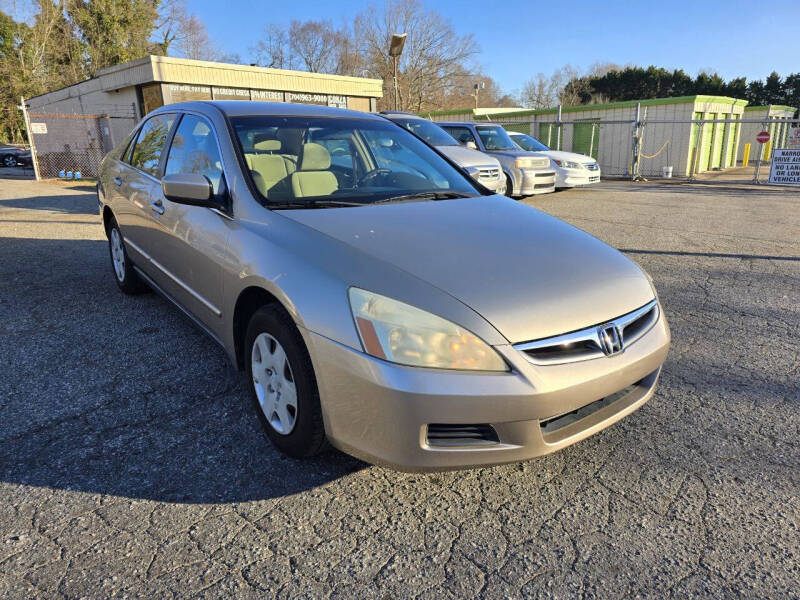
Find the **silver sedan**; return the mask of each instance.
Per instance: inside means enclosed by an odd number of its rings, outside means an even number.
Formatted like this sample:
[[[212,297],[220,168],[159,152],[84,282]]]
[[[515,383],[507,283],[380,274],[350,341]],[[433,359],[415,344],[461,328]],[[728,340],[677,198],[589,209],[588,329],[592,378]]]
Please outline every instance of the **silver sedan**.
[[[670,341],[669,330],[650,279],[636,264],[599,240],[542,212],[485,190],[437,151],[397,125],[374,115],[324,107],[246,102],[199,102],[164,106],[147,116],[102,163],[98,187],[99,211],[108,236],[113,277],[124,293],[158,290],[223,347],[234,365],[244,372],[267,437],[282,451],[294,457],[311,456],[330,444],[361,459],[406,470],[450,469],[517,461],[552,452],[591,435],[634,411],[652,396]]]

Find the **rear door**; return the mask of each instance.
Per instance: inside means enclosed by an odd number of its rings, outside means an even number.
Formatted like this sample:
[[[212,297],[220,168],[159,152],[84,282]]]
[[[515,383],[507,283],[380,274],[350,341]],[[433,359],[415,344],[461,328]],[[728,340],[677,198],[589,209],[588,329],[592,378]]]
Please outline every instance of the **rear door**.
[[[135,140],[126,154],[118,175],[111,184],[119,190],[120,201],[115,208],[115,213],[128,249],[135,263],[158,281],[158,274],[148,262],[154,250],[154,239],[152,235],[152,213],[158,209],[157,202],[160,195],[160,172],[161,160],[167,138],[176,120],[176,115],[172,113],[155,115],[143,123]]]

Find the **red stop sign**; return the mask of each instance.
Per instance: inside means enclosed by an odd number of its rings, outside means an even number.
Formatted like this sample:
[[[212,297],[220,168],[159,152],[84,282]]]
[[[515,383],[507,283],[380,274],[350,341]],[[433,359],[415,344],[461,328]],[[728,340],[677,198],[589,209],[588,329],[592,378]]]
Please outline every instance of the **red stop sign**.
[[[767,142],[770,138],[770,135],[768,131],[761,131],[761,132],[757,134],[756,138],[758,142],[762,144]]]

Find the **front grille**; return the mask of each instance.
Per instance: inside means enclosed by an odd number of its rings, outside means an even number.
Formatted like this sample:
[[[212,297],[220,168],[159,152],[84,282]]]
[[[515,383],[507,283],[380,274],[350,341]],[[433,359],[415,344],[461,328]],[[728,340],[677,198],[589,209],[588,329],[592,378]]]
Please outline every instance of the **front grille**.
[[[619,400],[637,388],[645,380],[642,380],[607,396],[568,413],[540,421],[540,427],[544,435],[551,434],[575,422],[584,418]]]
[[[590,177],[589,178],[589,183],[596,183],[600,181],[600,177],[598,176],[592,176]]]
[[[565,334],[515,345],[516,349],[522,352],[529,362],[541,365],[570,363],[605,356],[601,344],[598,328],[613,325],[617,327],[623,351],[646,333],[658,321],[659,311],[657,300],[653,300],[643,307],[608,322]]]
[[[440,447],[483,446],[499,443],[498,435],[492,426],[488,424],[428,424],[427,429],[427,442],[429,446]]]
[[[599,170],[599,166],[598,163],[594,162],[586,162],[588,163],[584,163],[584,167],[589,170],[591,171],[595,171]]]
[[[492,168],[490,169],[479,169],[478,174],[478,180],[483,181],[493,181],[497,179],[499,175],[499,168]]]

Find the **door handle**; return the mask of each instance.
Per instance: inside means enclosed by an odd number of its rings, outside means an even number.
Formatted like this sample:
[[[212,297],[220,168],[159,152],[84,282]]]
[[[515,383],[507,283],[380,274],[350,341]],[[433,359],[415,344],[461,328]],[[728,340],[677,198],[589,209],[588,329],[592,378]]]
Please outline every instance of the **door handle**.
[[[150,206],[154,213],[161,214],[163,214],[165,209],[161,200],[153,200],[155,201],[151,201]]]
[[[115,187],[120,187],[122,184],[122,179],[119,177],[114,177],[114,179],[113,179]]]

